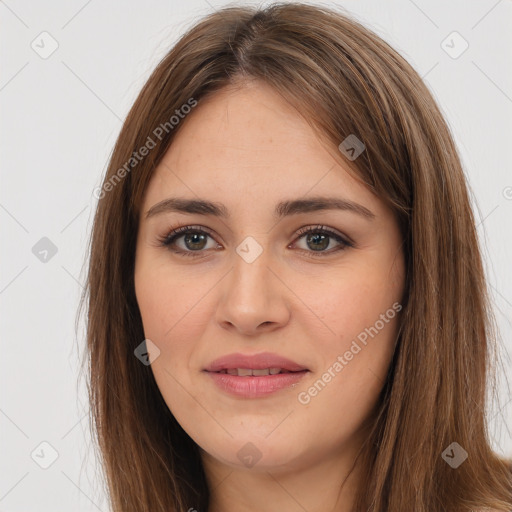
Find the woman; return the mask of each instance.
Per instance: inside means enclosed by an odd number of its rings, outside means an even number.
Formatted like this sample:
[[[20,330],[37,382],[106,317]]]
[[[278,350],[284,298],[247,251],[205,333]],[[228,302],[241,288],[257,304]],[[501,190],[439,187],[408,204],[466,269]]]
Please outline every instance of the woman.
[[[303,4],[276,4],[266,8],[232,7],[215,12],[188,31],[163,59],[141,91],[120,133],[103,185],[95,194],[99,201],[93,228],[87,290],[89,381],[93,418],[114,512],[153,511],[329,510],[342,512],[511,510],[512,506],[512,462],[493,454],[486,431],[486,378],[493,361],[493,324],[466,182],[454,142],[432,96],[410,65],[375,34],[339,12]]]

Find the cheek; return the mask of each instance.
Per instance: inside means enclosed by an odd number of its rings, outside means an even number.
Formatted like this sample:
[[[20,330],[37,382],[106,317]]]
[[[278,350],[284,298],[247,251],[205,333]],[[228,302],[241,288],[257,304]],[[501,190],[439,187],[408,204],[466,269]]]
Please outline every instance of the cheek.
[[[168,340],[179,338],[179,332],[183,325],[187,324],[187,329],[200,327],[200,319],[205,317],[201,313],[201,298],[208,292],[208,283],[199,277],[192,279],[185,277],[176,271],[170,272],[168,264],[166,268],[161,265],[142,262],[136,267],[135,276],[135,285],[136,297],[142,319],[146,337],[153,339],[165,345],[169,344]]]
[[[336,349],[342,349],[344,345],[366,329],[374,325],[379,319],[396,302],[400,301],[402,296],[402,284],[401,277],[395,268],[390,272],[391,265],[368,264],[360,260],[357,265],[346,268],[335,270],[328,276],[323,276],[319,279],[313,279],[309,277],[296,285],[295,289],[298,296],[302,298],[305,305],[303,318],[311,318],[310,322],[316,321],[326,341],[330,339],[329,345],[334,344]],[[315,316],[306,315],[308,308]]]
[[[193,418],[205,413],[192,398],[190,394],[195,388],[199,364],[196,358],[199,340],[205,339],[204,332],[212,316],[212,305],[208,298],[208,293],[215,284],[215,280],[206,273],[202,276],[191,276],[175,270],[170,271],[169,264],[160,265],[153,263],[136,267],[135,280],[136,296],[142,320],[145,337],[153,342],[159,349],[158,357],[151,363],[151,370],[169,408],[180,422],[186,424],[190,414]]]
[[[153,342],[158,348],[158,356],[151,362],[151,369],[158,387],[169,409],[185,429],[194,429],[193,423],[189,423],[191,419],[207,422],[212,420],[205,413],[205,409],[193,398],[191,393],[194,389],[193,370],[190,365],[196,346],[193,341],[201,338],[207,316],[201,297],[207,292],[208,288],[200,279],[194,282],[202,283],[201,289],[197,286],[192,286],[187,278],[187,283],[175,273],[171,276],[161,268],[152,265],[145,267],[141,266],[136,269],[135,278],[136,296],[143,324],[145,337]]]
[[[335,332],[316,337],[312,346],[321,356],[321,363],[311,380],[298,388],[296,393],[299,410],[304,410],[298,417],[302,418],[301,431],[321,431],[327,438],[338,439],[348,439],[351,433],[357,432],[365,420],[377,405],[380,392],[384,386],[394,350],[398,328],[400,304],[382,300],[378,294],[371,296],[365,294],[338,302],[337,307],[325,310],[333,315],[325,319]]]
[[[375,265],[349,272],[325,282],[323,287],[303,287],[303,293],[307,294],[307,304],[317,315],[311,318],[309,332],[313,332],[313,322],[317,327],[316,336],[310,338],[310,352],[319,354],[319,367],[313,384],[308,387],[302,386],[298,393],[303,393],[301,403],[316,410],[330,411],[335,416],[349,412],[353,415],[354,426],[363,419],[373,406],[384,383],[397,338],[402,292],[402,282],[400,274],[393,269],[394,274],[389,272],[390,265],[379,267]],[[332,404],[337,404],[337,410],[331,410]],[[329,424],[337,425],[335,421]]]

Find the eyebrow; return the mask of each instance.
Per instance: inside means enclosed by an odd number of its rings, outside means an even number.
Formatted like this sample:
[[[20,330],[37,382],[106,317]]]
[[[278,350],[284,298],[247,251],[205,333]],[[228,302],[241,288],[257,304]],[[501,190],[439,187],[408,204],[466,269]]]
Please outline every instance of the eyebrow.
[[[287,200],[278,203],[275,208],[274,217],[279,218],[303,213],[307,213],[325,210],[339,210],[348,211],[359,215],[368,220],[372,220],[376,217],[374,213],[362,205],[349,200],[335,197],[326,197],[319,196],[306,199]],[[225,219],[230,219],[229,211],[224,204],[201,199],[168,198],[150,207],[146,214],[146,219],[168,212],[177,212],[189,214],[210,215]]]

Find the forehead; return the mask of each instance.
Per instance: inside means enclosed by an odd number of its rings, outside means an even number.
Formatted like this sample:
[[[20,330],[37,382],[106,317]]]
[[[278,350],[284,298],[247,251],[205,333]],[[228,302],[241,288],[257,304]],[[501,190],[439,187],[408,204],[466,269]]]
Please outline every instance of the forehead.
[[[175,163],[202,162],[206,161],[214,168],[219,161],[224,167],[231,163],[238,168],[270,166],[283,161],[299,161],[304,157],[317,161],[322,151],[316,135],[304,118],[277,93],[269,86],[260,83],[246,85],[242,88],[225,88],[200,101],[198,106],[185,120],[168,151],[169,161]]]
[[[369,190],[344,170],[343,159],[337,152],[337,147],[329,148],[302,116],[268,85],[252,83],[241,88],[225,88],[200,101],[197,107],[183,121],[170,147],[152,176],[146,194],[145,209],[169,194],[206,197],[219,196],[225,203],[227,195],[235,202],[242,197],[246,201],[254,200],[261,204],[267,197],[273,205],[283,198],[338,193],[343,196],[356,196],[362,201],[374,203],[375,197]]]

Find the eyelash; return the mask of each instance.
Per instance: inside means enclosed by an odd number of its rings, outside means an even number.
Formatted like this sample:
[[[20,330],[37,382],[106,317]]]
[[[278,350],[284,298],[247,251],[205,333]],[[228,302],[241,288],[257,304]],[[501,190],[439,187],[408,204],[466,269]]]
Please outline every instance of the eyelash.
[[[186,234],[205,234],[213,238],[211,232],[204,228],[197,226],[185,226],[173,229],[166,235],[158,238],[159,245],[166,247],[174,253],[189,257],[200,257],[204,250],[192,251],[184,251],[180,249],[171,249],[172,244],[179,238]],[[300,229],[297,233],[297,241],[304,236],[311,233],[324,234],[333,238],[342,245],[336,249],[327,251],[309,251],[302,249],[298,249],[302,252],[313,258],[319,257],[350,248],[354,247],[353,243],[344,238],[336,232],[329,229],[324,226],[319,225],[317,226],[310,226]]]

